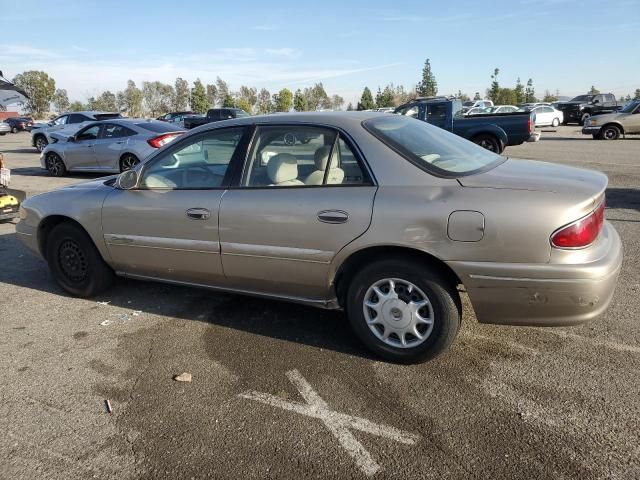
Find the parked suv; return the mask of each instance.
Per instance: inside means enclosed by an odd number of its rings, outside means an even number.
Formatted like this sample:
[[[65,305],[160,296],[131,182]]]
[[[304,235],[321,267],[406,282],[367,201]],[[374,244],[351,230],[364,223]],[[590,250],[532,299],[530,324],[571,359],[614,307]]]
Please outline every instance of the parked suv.
[[[246,117],[250,115],[243,110],[238,108],[217,108],[208,110],[206,117],[198,116],[189,116],[183,118],[183,125],[185,129],[191,129],[201,125],[213,122],[225,120]]]
[[[613,140],[619,139],[620,135],[631,134],[640,134],[640,100],[635,100],[628,103],[618,112],[600,115],[586,120],[582,133],[592,135],[594,139]]]
[[[557,109],[563,112],[564,119],[562,124],[577,123],[583,126],[586,120],[595,115],[614,112],[620,109],[621,105],[618,104],[614,95],[610,93],[606,94],[588,95],[580,95],[567,102],[558,102]]]
[[[51,142],[50,133],[57,132],[64,130],[70,135],[76,132],[82,125],[85,122],[100,120],[106,120],[116,118],[122,118],[120,114],[116,112],[83,111],[79,112],[72,112],[63,114],[53,119],[45,126],[41,128],[37,128],[32,129],[32,144],[40,153]]]

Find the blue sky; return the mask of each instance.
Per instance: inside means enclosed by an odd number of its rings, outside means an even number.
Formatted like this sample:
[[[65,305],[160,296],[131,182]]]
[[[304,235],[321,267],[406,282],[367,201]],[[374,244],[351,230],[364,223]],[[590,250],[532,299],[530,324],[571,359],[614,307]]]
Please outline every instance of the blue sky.
[[[129,77],[135,81],[158,80],[172,83],[178,75],[190,81],[200,78],[207,84],[220,75],[234,90],[243,85],[265,87],[273,92],[283,87],[298,89],[322,80],[329,94],[338,93],[348,101],[356,101],[365,85],[374,90],[390,82],[411,87],[419,80],[424,59],[429,57],[442,94],[485,92],[494,67],[500,67],[500,84],[512,86],[519,75],[523,81],[533,78],[537,93],[559,89],[562,96],[583,93],[593,84],[599,89],[627,95],[640,86],[640,0],[599,1],[585,0],[435,1],[259,1],[98,1],[19,2],[0,0],[0,69],[10,78],[26,69],[42,69],[54,77],[59,88],[66,88],[72,100],[83,100],[106,89],[114,91],[124,88]]]

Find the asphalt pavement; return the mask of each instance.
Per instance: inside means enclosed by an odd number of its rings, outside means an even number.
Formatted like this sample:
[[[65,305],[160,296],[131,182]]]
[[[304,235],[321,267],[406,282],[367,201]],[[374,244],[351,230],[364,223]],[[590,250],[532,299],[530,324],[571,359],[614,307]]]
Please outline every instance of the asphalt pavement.
[[[412,366],[389,364],[370,356],[352,335],[343,314],[285,303],[125,279],[99,298],[87,300],[69,297],[52,281],[45,262],[29,254],[17,241],[14,222],[0,223],[0,451],[2,479],[87,478],[141,479],[162,478],[248,478],[557,479],[640,479],[640,137],[611,142],[591,140],[574,126],[544,130],[540,142],[507,148],[506,156],[544,160],[600,170],[610,176],[607,216],[623,238],[625,259],[613,303],[603,318],[572,328],[515,328],[479,324],[465,295],[463,325],[452,350],[431,362]],[[94,177],[85,174],[53,179],[39,168],[39,161],[26,133],[0,137],[0,147],[12,171],[12,186],[31,195]],[[173,377],[184,372],[192,373],[191,383],[177,382]]]

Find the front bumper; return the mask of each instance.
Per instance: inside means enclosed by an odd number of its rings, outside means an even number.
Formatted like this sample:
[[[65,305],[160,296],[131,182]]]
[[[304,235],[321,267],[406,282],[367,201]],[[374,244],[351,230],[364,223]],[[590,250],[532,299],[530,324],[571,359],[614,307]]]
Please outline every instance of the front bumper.
[[[605,311],[613,296],[623,257],[622,243],[618,234],[608,222],[602,233],[607,246],[605,254],[597,260],[581,264],[546,264],[542,265],[477,262],[448,262],[465,286],[479,322],[493,324],[543,326],[559,326],[580,324],[595,318]]]
[[[38,256],[41,256],[37,238],[37,230],[34,226],[27,224],[23,219],[17,223],[15,228],[18,239],[33,253]]]
[[[582,133],[585,134],[591,135],[595,135],[599,133],[601,129],[601,126],[586,126],[582,128]]]

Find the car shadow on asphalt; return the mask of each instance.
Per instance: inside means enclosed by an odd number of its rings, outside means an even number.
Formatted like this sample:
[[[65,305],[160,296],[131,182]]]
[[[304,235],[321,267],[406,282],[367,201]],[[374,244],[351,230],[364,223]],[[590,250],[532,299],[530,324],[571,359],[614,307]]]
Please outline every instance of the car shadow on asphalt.
[[[98,297],[79,301],[86,302],[87,320],[90,321],[93,309],[118,307],[118,314],[133,320],[141,315],[156,315],[177,320],[189,320],[232,329],[252,334],[338,352],[368,359],[375,359],[363,347],[351,331],[346,315],[342,312],[326,310],[275,300],[218,292],[210,290],[122,278],[117,278],[112,287]],[[0,234],[0,289],[6,284],[67,298],[72,298],[54,282],[45,261],[32,254],[19,242],[15,233]],[[133,312],[138,312],[138,316],[133,316]]]
[[[39,176],[46,177],[50,176],[47,170],[43,169],[39,167],[12,167],[11,170],[12,175],[31,176]],[[78,173],[72,172],[67,174],[62,178],[81,179],[86,179],[88,180],[97,178],[108,175],[103,172],[97,173]]]
[[[34,148],[26,148],[8,149],[4,149],[0,148],[0,152],[4,154],[32,154],[37,152],[38,151]]]
[[[640,211],[640,188],[625,188],[615,187],[606,189],[606,206],[609,208],[632,209]]]

